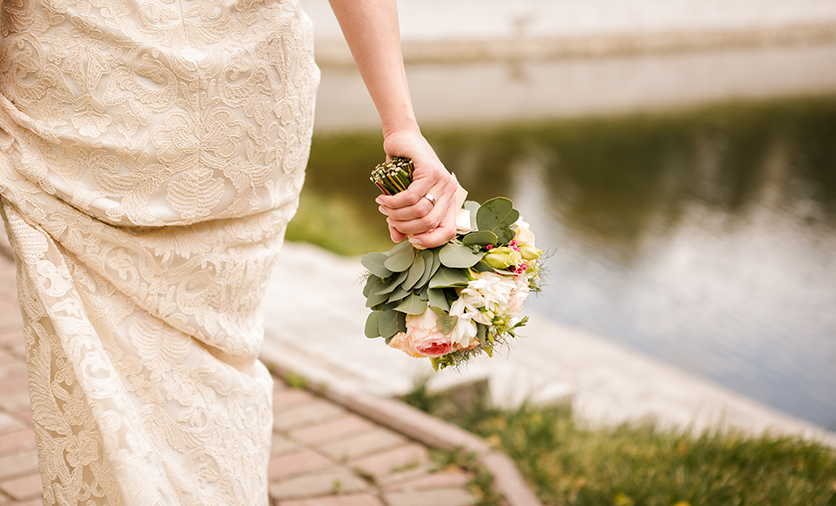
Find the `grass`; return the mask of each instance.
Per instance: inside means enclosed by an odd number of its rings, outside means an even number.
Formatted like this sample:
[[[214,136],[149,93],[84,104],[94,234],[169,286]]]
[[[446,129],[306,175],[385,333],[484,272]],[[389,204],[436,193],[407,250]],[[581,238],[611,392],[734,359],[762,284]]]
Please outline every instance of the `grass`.
[[[544,503],[548,505],[611,506],[700,506],[704,505],[763,506],[836,506],[836,451],[828,447],[787,437],[748,438],[736,433],[706,433],[695,437],[683,432],[628,425],[593,430],[576,423],[568,406],[537,407],[525,404],[515,410],[502,410],[490,405],[483,390],[467,402],[428,392],[425,383],[418,385],[404,400],[424,411],[438,415],[482,437],[511,457]]]
[[[483,467],[479,464],[474,453],[466,452],[459,448],[453,451],[446,451],[434,449],[429,452],[431,458],[439,469],[457,468],[466,470],[471,475],[468,485],[469,490],[476,501],[473,506],[506,506],[507,504],[495,490],[494,485],[494,477]]]
[[[375,251],[387,251],[394,245],[388,236],[385,220],[381,215],[379,220],[373,223],[359,215],[354,205],[341,197],[326,197],[315,191],[306,189],[301,193],[299,210],[287,227],[286,237],[289,241],[310,243],[343,256],[356,256]]]

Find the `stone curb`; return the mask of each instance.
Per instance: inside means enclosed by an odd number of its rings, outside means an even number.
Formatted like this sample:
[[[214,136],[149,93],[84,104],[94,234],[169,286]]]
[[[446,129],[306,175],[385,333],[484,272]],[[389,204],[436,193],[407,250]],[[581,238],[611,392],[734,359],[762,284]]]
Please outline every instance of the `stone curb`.
[[[586,36],[565,37],[501,38],[480,40],[454,39],[432,40],[402,40],[402,50],[405,63],[409,64],[544,60],[576,58],[594,58],[653,53],[667,53],[767,46],[786,46],[821,43],[836,39],[836,23],[826,20],[816,24],[796,24],[765,28],[755,27],[747,29],[658,32],[627,34],[602,34]],[[342,40],[323,39],[316,42],[317,63],[321,66],[354,66],[353,60],[347,46]]]
[[[492,448],[481,439],[459,427],[439,419],[399,401],[363,393],[347,392],[340,392],[328,386],[321,388],[309,384],[308,389],[341,406],[348,410],[430,447],[448,451],[461,449],[474,455],[477,463],[485,468],[494,477],[494,490],[503,496],[509,506],[543,506],[521,476],[513,461],[505,454]],[[262,355],[262,359],[268,366],[274,375],[284,378],[294,373],[290,370],[271,361],[269,356]]]

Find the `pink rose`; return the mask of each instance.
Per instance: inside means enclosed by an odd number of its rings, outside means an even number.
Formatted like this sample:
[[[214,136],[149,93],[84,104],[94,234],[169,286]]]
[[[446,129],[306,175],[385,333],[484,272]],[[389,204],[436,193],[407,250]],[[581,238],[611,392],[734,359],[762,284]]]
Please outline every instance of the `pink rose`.
[[[413,348],[405,332],[399,332],[391,339],[388,345],[392,348],[402,351],[408,355],[415,358],[423,358],[425,355],[417,353]]]
[[[437,325],[437,316],[435,312],[429,308],[420,316],[407,315],[406,320],[407,331],[406,333],[412,348],[415,352],[431,357],[444,355],[453,351],[453,344],[450,336],[442,334]]]

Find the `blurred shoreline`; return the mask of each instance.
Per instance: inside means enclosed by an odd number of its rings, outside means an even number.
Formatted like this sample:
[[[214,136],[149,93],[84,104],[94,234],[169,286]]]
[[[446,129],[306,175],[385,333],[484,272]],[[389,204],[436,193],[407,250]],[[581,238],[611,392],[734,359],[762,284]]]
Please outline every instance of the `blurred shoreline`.
[[[790,3],[774,0],[593,0],[582,2],[565,0],[500,2],[496,0],[462,0],[455,2],[399,0],[401,32],[415,110],[422,125],[440,126],[512,122],[677,109],[733,100],[756,100],[833,93],[836,83],[836,1],[802,0]],[[302,4],[315,23],[317,61],[324,72],[317,102],[316,132],[331,132],[378,128],[377,114],[353,65],[338,25],[325,0],[307,0]]]
[[[836,4],[825,0],[665,0],[516,0],[512,2],[500,0],[398,0],[402,45],[406,63],[468,62],[496,60],[511,61],[724,49],[747,47],[802,45],[836,40]],[[326,0],[305,0],[303,6],[315,22],[317,58],[321,66],[352,65],[350,54]]]

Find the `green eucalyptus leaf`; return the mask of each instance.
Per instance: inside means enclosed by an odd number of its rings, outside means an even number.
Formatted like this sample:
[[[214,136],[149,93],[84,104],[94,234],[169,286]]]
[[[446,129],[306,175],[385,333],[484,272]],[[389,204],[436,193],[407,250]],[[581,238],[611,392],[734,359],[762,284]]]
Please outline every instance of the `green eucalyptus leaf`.
[[[387,284],[384,280],[385,288],[375,293],[384,294],[393,292],[397,287],[401,285],[408,275],[408,271],[399,272],[396,277],[395,275]]]
[[[431,307],[439,308],[441,310],[446,311],[450,311],[450,305],[444,292],[444,288],[433,288],[428,290],[428,296],[429,298],[428,302]]]
[[[418,295],[414,294],[410,294],[405,300],[394,309],[410,315],[421,315],[427,310],[427,302],[420,299]]]
[[[371,293],[371,289],[373,285],[373,283],[372,279],[375,278],[380,279],[373,275],[369,275],[366,279],[366,282],[363,289],[363,293],[364,297],[368,297],[369,293]]]
[[[490,231],[496,234],[500,244],[506,244],[513,240],[514,234],[510,227],[519,217],[519,212],[513,207],[513,203],[508,199],[503,197],[497,197],[484,203],[477,212],[476,220],[480,231]]]
[[[441,288],[459,286],[466,286],[468,282],[467,276],[459,269],[452,269],[442,266],[431,278],[429,284],[430,289],[437,288]]]
[[[393,272],[401,272],[407,270],[412,264],[415,258],[415,250],[412,245],[407,241],[405,240],[398,244],[388,253],[388,257],[384,263],[385,268]]]
[[[417,282],[423,275],[425,268],[425,260],[423,255],[419,254],[415,259],[408,271],[408,275],[402,285],[403,288],[408,290],[413,288]]]
[[[399,301],[403,299],[413,291],[404,289],[402,286],[397,287],[388,297],[388,302],[395,302]]]
[[[383,313],[379,311],[372,311],[367,318],[364,331],[365,335],[369,338],[373,338],[380,337],[379,324],[380,318]]]
[[[417,289],[421,289],[425,288],[430,278],[434,272],[433,267],[436,261],[437,253],[435,253],[431,250],[424,250],[418,255],[424,259],[424,271],[420,279],[415,284],[413,288]]]
[[[366,303],[366,307],[373,307],[384,302],[389,298],[388,294],[384,294],[376,293],[385,288],[385,283],[380,278],[369,276],[369,282],[371,285]]]
[[[389,278],[393,273],[383,265],[388,258],[387,253],[377,252],[373,252],[363,256],[360,263],[371,273],[381,278]]]
[[[390,310],[381,313],[379,324],[380,335],[385,338],[389,338],[395,335],[398,331],[397,316],[398,312],[394,310]]]
[[[456,325],[458,320],[457,316],[446,315],[442,316],[438,316],[437,321],[437,326],[440,332],[446,335],[449,335]]]
[[[433,259],[432,268],[430,275],[430,278],[435,275],[441,265],[440,257],[439,253],[441,248],[436,248],[432,250]]]
[[[476,253],[469,247],[450,242],[441,249],[439,255],[442,265],[449,268],[468,268],[474,265],[484,256],[483,252]]]
[[[397,319],[396,318],[397,327],[399,332],[405,332],[407,331],[406,322],[406,314],[401,312],[396,311]]]
[[[497,236],[494,232],[487,230],[483,230],[481,231],[473,232],[466,235],[462,238],[462,243],[466,246],[478,245],[483,247],[489,245],[496,245],[498,240]]]

